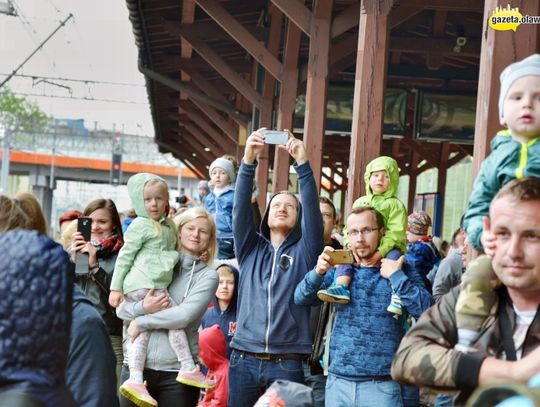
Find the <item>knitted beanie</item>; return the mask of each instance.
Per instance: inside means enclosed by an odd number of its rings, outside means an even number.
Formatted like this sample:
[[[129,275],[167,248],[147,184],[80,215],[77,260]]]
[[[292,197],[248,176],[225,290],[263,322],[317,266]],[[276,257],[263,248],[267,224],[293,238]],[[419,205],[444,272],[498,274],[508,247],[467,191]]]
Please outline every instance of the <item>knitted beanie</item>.
[[[498,104],[499,110],[499,117],[501,120],[504,116],[503,108],[504,101],[511,85],[518,79],[525,76],[540,76],[540,54],[533,54],[522,60],[508,65],[502,72],[500,76],[500,92]]]
[[[427,236],[429,228],[432,224],[430,216],[424,211],[418,211],[411,213],[408,217],[408,222],[407,231],[416,235],[423,236]]]
[[[200,180],[197,187],[199,188],[203,188],[208,192],[210,191],[207,180]]]
[[[233,163],[227,159],[223,158],[224,157],[220,157],[213,161],[209,168],[209,174],[211,174],[214,168],[220,168],[224,170],[227,174],[232,184],[233,183],[235,182],[236,175],[234,169]]]

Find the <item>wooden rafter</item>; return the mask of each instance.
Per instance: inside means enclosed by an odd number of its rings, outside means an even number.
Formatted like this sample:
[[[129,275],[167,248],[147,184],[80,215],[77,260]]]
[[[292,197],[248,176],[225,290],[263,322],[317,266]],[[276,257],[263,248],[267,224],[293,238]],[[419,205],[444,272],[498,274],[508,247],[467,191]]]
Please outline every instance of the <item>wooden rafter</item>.
[[[312,12],[306,7],[298,0],[271,0],[274,5],[278,8],[292,21],[309,37],[311,36]]]
[[[216,0],[195,0],[199,6],[236,41],[276,79],[281,81],[282,66],[278,59],[263,45],[241,24],[224,8]]]
[[[252,85],[243,78],[220,56],[208,45],[203,41],[197,38],[195,35],[182,33],[182,37],[186,39],[202,58],[206,60],[217,72],[235,88],[248,100],[254,105],[260,108],[264,107],[266,102],[260,93],[255,90]]]

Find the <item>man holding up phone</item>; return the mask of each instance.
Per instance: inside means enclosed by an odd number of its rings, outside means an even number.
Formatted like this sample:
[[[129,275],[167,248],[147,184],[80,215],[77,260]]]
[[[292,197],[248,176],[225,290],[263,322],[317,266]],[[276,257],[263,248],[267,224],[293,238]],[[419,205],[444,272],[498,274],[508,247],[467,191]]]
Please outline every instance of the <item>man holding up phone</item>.
[[[258,156],[264,148],[266,137],[260,128],[247,138],[243,160],[237,177],[233,211],[233,232],[236,252],[240,270],[239,291],[243,294],[238,298],[237,319],[237,329],[230,345],[232,350],[230,358],[228,405],[237,407],[252,406],[273,382],[280,379],[303,383],[304,379],[302,362],[310,355],[312,342],[309,330],[309,307],[295,305],[292,300],[295,287],[309,270],[315,266],[318,254],[323,250],[323,230],[317,189],[304,144],[290,134],[285,146],[279,144],[277,148],[286,149],[296,162],[294,166],[297,173],[302,204],[292,193],[285,191],[278,192],[270,200],[260,226],[254,223],[251,208],[251,196]]]
[[[391,285],[402,299],[404,306],[414,318],[418,318],[432,303],[431,296],[425,288],[420,275],[417,270],[409,269],[404,273],[403,255],[399,260],[382,259],[382,265],[372,265],[380,240],[384,234],[384,221],[382,215],[373,208],[365,207],[357,207],[352,210],[347,220],[349,239],[349,246],[361,263],[339,267],[353,267],[354,271],[351,286],[352,299],[348,304],[337,304],[335,324],[330,340],[330,362],[325,395],[326,405],[339,406],[353,406],[376,405],[393,407],[402,405],[400,385],[393,381],[390,375],[391,362],[404,333],[402,321],[394,318],[386,310],[392,291]],[[294,298],[295,303],[299,305],[311,305],[318,302],[317,291],[332,284],[337,268],[332,260],[334,248],[327,246],[318,258],[317,264],[296,287]]]

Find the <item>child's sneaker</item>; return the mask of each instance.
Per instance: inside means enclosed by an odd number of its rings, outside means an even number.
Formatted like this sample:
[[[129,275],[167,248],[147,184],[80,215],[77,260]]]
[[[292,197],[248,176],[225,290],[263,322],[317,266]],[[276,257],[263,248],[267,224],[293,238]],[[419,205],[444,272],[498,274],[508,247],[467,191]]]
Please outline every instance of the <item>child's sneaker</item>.
[[[401,316],[403,312],[402,309],[403,304],[399,296],[394,294],[391,297],[391,302],[389,306],[387,307],[387,311],[391,312],[397,316]]]
[[[192,370],[188,370],[180,369],[179,373],[176,379],[179,382],[188,385],[204,389],[210,389],[216,386],[215,380],[209,379],[200,371],[200,367],[198,365]]]
[[[128,379],[120,386],[119,390],[120,394],[133,403],[137,406],[142,407],[154,407],[158,406],[157,401],[149,394],[145,384],[132,381]]]
[[[329,303],[348,304],[350,301],[350,290],[346,286],[339,284],[336,285],[332,286],[325,290],[319,290],[317,293],[318,298],[322,301],[329,302]]]

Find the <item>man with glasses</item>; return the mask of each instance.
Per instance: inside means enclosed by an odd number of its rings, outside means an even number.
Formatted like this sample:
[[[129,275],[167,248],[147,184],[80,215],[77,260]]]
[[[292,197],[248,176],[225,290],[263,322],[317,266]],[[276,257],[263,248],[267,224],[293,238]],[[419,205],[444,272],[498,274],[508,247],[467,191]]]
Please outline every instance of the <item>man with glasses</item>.
[[[351,283],[351,301],[347,304],[336,304],[335,324],[330,338],[328,375],[326,389],[326,405],[337,406],[402,406],[401,387],[391,379],[390,372],[391,363],[404,332],[403,321],[395,319],[386,309],[392,294],[392,287],[401,298],[404,306],[413,317],[418,318],[422,312],[431,305],[432,299],[425,287],[418,271],[403,265],[403,257],[396,261],[384,258],[380,265],[372,266],[380,240],[384,234],[384,223],[382,215],[373,208],[365,207],[358,207],[353,209],[347,219],[347,224],[350,248],[360,260],[360,264],[341,266],[353,268],[353,277]],[[332,285],[337,268],[332,261],[333,248],[327,246],[320,255],[314,269],[309,272],[296,288],[294,298],[295,303],[301,305],[310,305],[317,302],[317,291]]]
[[[251,193],[258,157],[265,145],[264,133],[261,129],[252,133],[247,139],[243,160],[237,177],[233,214],[233,231],[236,253],[240,270],[239,292],[237,314],[237,329],[231,343],[228,405],[236,407],[252,406],[271,384],[278,379],[288,380],[302,383],[304,379],[302,362],[310,355],[312,342],[309,330],[309,308],[293,304],[294,289],[308,271],[316,265],[318,255],[323,249],[323,228],[316,185],[303,142],[290,135],[286,145],[277,147],[286,149],[296,162],[294,166],[297,173],[302,205],[293,194],[286,191],[275,194],[270,200],[260,226],[254,223],[251,207]]]

